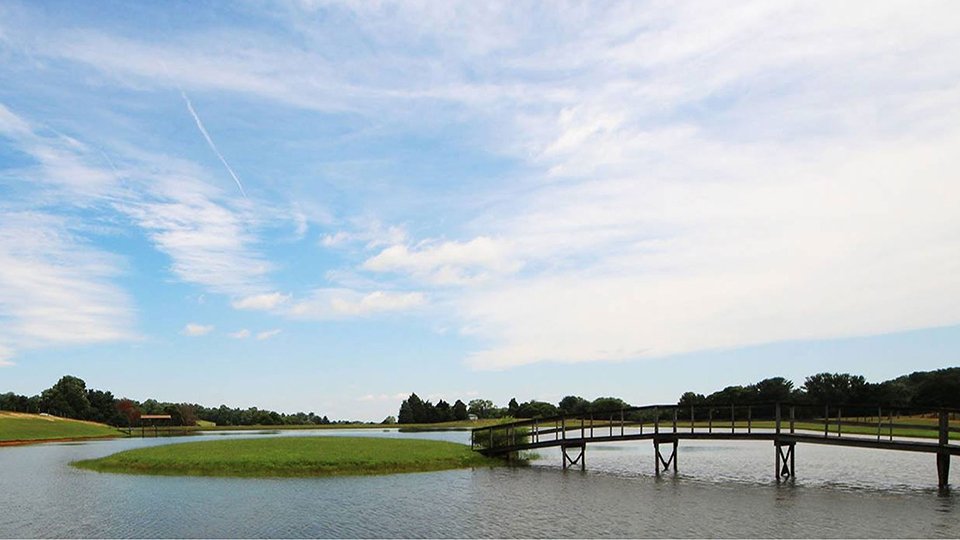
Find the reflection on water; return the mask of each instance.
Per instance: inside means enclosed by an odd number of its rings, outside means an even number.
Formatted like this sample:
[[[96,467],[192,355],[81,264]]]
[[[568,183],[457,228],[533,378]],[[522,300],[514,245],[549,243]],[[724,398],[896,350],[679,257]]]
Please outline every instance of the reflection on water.
[[[774,453],[772,443],[683,441],[679,450],[679,475],[654,476],[652,443],[636,442],[588,446],[586,472],[562,470],[558,449],[538,449],[539,458],[530,467],[463,470],[373,477],[280,479],[181,478],[100,474],[68,467],[70,461],[98,457],[131,448],[234,437],[263,437],[265,432],[215,432],[182,439],[132,439],[0,448],[0,537],[652,537],[960,537],[960,496],[937,496],[934,455],[809,445],[797,446],[797,479],[779,483],[773,479]],[[358,436],[424,438],[468,442],[469,432],[387,433],[377,430],[283,431],[270,436]],[[956,464],[951,479],[954,485],[960,484]]]

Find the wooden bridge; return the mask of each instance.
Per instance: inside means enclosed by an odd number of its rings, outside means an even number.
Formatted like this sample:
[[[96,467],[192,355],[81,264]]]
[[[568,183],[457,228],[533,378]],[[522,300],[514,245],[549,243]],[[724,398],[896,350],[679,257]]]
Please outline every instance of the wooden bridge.
[[[511,422],[472,430],[471,443],[473,450],[492,456],[515,456],[518,452],[549,447],[561,447],[563,469],[574,466],[585,469],[587,443],[652,440],[655,450],[655,470],[657,475],[669,470],[678,471],[677,449],[680,440],[748,440],[773,442],[775,458],[775,475],[777,479],[795,476],[795,455],[797,443],[821,444],[936,454],[939,488],[948,489],[950,455],[960,455],[960,445],[949,440],[960,438],[960,426],[951,424],[950,419],[960,419],[960,411],[945,409],[916,409],[852,405],[775,404],[704,406],[654,405],[619,409],[610,411],[569,414]]]

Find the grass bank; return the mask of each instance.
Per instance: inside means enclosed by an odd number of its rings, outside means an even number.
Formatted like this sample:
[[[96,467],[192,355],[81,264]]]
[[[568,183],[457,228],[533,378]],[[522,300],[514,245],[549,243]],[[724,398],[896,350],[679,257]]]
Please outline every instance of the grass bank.
[[[166,445],[127,451],[98,459],[75,462],[76,467],[102,472],[157,475],[259,477],[306,477],[408,473],[496,465],[502,462],[476,454],[465,445],[441,441],[360,437],[284,437],[276,438],[212,441]]]
[[[0,445],[23,444],[48,441],[121,436],[120,432],[112,427],[102,424],[43,415],[9,412],[0,412]]]

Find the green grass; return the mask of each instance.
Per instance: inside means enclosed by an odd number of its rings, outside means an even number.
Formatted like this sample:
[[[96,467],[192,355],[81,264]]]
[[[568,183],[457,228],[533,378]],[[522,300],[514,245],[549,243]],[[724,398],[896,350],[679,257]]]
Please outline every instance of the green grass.
[[[166,445],[127,451],[102,458],[72,463],[76,467],[102,472],[159,475],[261,477],[304,477],[406,473],[498,465],[500,461],[478,455],[465,445],[441,441],[360,437],[282,437],[274,438],[210,441]]]
[[[55,439],[67,439],[118,436],[122,434],[115,429],[102,424],[32,414],[5,412],[0,412],[0,442],[31,441]]]

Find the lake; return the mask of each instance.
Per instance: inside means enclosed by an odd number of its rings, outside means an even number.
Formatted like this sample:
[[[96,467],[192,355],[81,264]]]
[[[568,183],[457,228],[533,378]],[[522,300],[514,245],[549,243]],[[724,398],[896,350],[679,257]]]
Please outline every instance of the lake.
[[[398,433],[375,430],[324,430],[269,433],[223,432],[181,438],[127,439],[0,448],[0,537],[939,537],[960,538],[960,489],[949,495],[937,494],[935,455],[810,445],[797,445],[797,480],[778,483],[773,478],[774,448],[770,442],[680,442],[678,475],[654,476],[652,443],[645,441],[587,446],[587,471],[562,471],[559,449],[543,450],[529,467],[462,470],[383,476],[294,479],[246,479],[115,475],[78,470],[68,466],[70,461],[99,457],[130,448],[230,437],[291,436],[372,436],[426,438],[468,443],[469,432]],[[950,483],[960,487],[960,464],[954,459]]]

